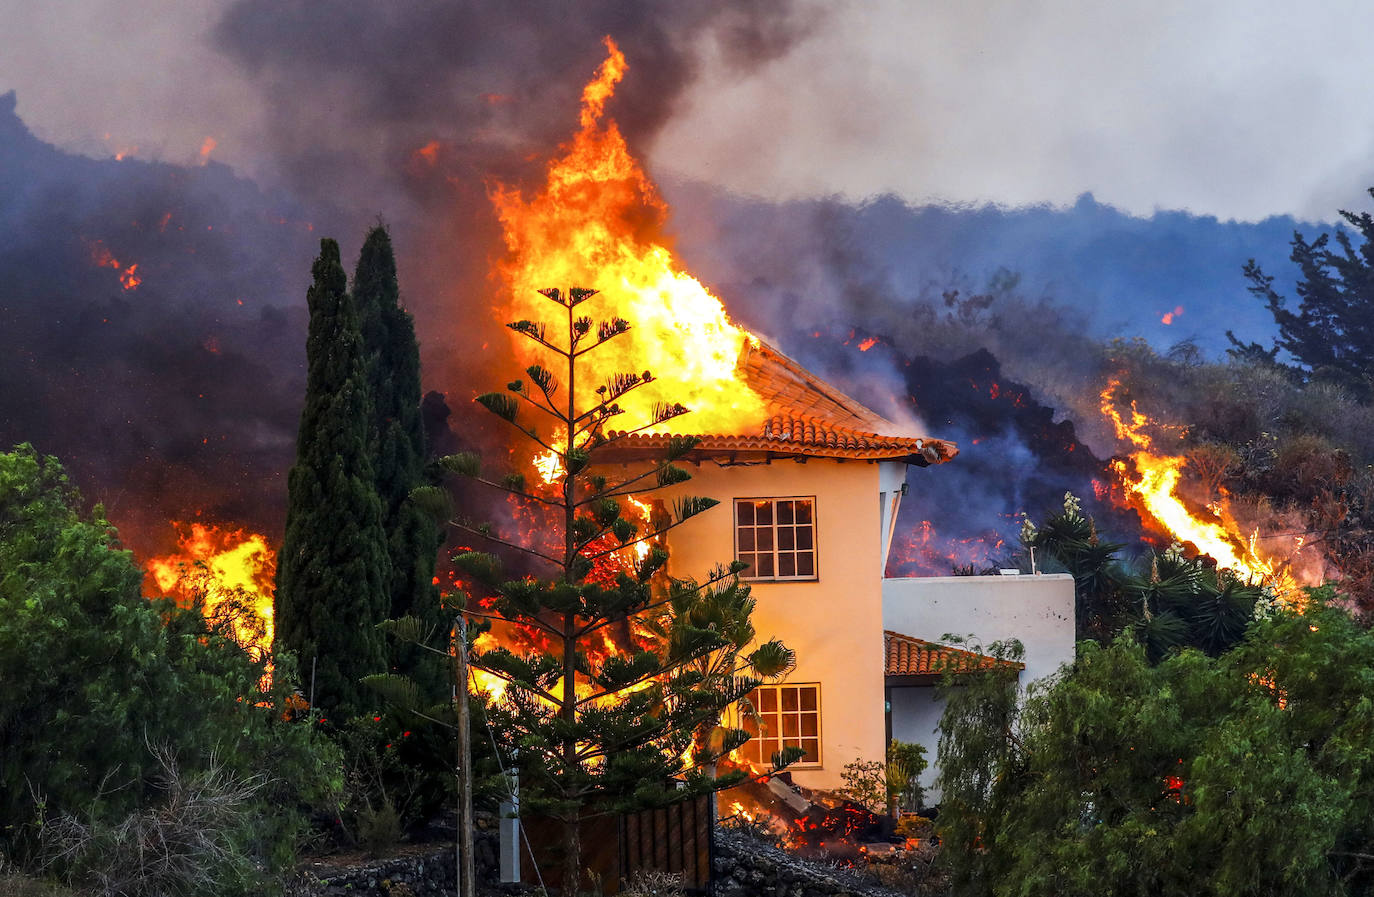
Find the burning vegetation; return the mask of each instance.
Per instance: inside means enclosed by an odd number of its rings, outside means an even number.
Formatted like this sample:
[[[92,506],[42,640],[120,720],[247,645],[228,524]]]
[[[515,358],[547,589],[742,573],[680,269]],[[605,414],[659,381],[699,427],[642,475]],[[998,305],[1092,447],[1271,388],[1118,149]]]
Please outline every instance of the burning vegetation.
[[[208,619],[223,619],[230,623],[236,642],[260,656],[269,653],[273,639],[273,594],[275,586],[276,556],[261,534],[199,522],[175,523],[178,549],[175,553],[150,559],[144,566],[162,594],[176,599],[183,605],[197,607]]]

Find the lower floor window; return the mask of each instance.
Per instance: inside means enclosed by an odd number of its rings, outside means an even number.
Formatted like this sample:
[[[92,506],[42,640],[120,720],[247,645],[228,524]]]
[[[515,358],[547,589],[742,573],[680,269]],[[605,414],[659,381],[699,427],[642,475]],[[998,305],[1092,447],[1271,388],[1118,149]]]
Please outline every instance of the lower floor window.
[[[744,755],[755,764],[770,766],[774,755],[787,747],[797,747],[805,752],[799,764],[816,765],[821,764],[820,735],[820,712],[819,683],[760,686],[748,696],[748,707],[741,701],[742,727],[753,736],[742,748]]]

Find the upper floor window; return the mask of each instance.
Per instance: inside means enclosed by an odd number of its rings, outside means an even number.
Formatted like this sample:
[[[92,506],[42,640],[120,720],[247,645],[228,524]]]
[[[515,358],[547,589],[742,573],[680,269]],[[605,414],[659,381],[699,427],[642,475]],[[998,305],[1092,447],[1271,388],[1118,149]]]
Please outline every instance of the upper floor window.
[[[748,580],[813,580],[817,578],[815,535],[815,499],[811,497],[735,499],[735,558],[750,565],[740,576]]]

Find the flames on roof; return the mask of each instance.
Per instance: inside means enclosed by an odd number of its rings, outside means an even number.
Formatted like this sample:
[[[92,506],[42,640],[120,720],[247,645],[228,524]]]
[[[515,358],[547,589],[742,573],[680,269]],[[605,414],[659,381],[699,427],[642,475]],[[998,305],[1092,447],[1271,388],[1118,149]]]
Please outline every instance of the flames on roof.
[[[737,368],[744,382],[762,398],[769,414],[757,432],[715,433],[692,431],[692,415],[684,415],[682,432],[675,434],[632,434],[620,444],[627,450],[656,450],[666,446],[673,435],[693,435],[702,440],[695,452],[702,455],[763,453],[770,457],[819,457],[864,460],[903,460],[922,467],[946,462],[959,453],[956,444],[944,440],[902,433],[901,428],[819,378],[780,351],[761,341],[744,347]]]

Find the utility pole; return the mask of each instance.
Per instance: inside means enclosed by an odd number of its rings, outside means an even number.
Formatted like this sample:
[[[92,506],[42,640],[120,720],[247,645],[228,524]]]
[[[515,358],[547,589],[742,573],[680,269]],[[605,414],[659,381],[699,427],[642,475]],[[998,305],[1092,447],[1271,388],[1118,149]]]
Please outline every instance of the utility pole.
[[[469,705],[467,649],[467,625],[464,615],[458,614],[452,632],[455,681],[454,698],[457,704],[458,728],[457,748],[458,808],[458,833],[455,856],[458,897],[475,897],[474,827],[472,803],[471,732]]]

